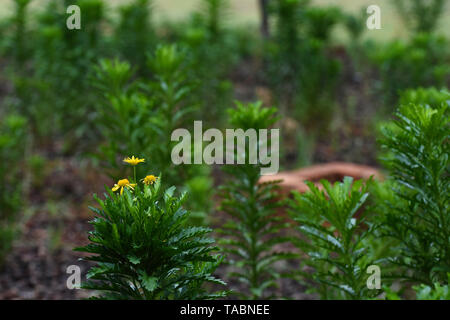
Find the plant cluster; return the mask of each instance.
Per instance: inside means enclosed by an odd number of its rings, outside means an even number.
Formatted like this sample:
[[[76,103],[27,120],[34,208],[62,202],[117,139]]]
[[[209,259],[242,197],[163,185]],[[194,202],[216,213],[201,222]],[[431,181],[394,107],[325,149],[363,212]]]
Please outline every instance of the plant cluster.
[[[399,92],[408,89],[414,89],[418,87],[434,86],[440,89],[446,85],[446,80],[450,73],[450,65],[448,60],[449,52],[449,45],[448,40],[444,37],[431,34],[422,33],[414,35],[408,42],[393,41],[370,56],[378,67],[381,79],[378,92],[382,93],[385,106],[397,105]],[[389,107],[389,111],[393,108]]]
[[[13,241],[17,236],[19,231],[17,224],[19,217],[19,213],[23,205],[23,171],[18,164],[19,159],[24,159],[27,136],[26,119],[16,114],[0,114],[0,178],[2,182],[2,186],[0,189],[0,266],[7,254],[11,249]]]
[[[433,32],[436,28],[443,13],[445,12],[446,0],[408,0],[410,1],[402,0],[395,0],[393,4],[404,21],[407,26],[411,28],[416,32]]]
[[[294,192],[294,199],[289,201],[292,216],[299,225],[299,230],[303,236],[295,242],[304,254],[308,255],[304,263],[313,269],[313,275],[301,272],[305,278],[313,278],[319,286],[317,290],[322,299],[363,299],[373,296],[377,293],[368,289],[366,268],[377,263],[373,259],[373,255],[369,252],[368,239],[372,236],[375,226],[369,219],[369,211],[362,209],[369,195],[368,188],[368,183],[364,184],[361,180],[354,182],[352,178],[346,176],[343,182],[336,182],[333,186],[326,180],[321,180],[322,190],[309,181],[307,183],[311,191],[304,194]]]
[[[402,278],[430,285],[434,282],[443,282],[447,280],[446,274],[449,270],[450,262],[450,242],[449,189],[450,184],[449,175],[449,116],[448,112],[450,97],[448,92],[443,92],[441,97],[435,100],[436,92],[432,90],[427,94],[434,98],[428,101],[420,100],[426,97],[423,90],[416,93],[408,92],[416,103],[403,104],[396,113],[397,119],[390,124],[385,126],[382,131],[383,137],[381,142],[386,151],[384,161],[395,183],[393,190],[397,196],[397,201],[386,206],[384,218],[384,227],[386,235],[399,241],[399,255],[392,259],[392,263],[402,267]],[[433,104],[444,98],[448,101],[438,104]]]
[[[92,254],[85,259],[97,263],[88,273],[89,282],[83,284],[83,288],[97,290],[102,294],[97,298],[116,299],[158,300],[165,299],[211,299],[226,296],[224,291],[210,293],[205,286],[206,283],[226,285],[212,274],[223,258],[211,253],[219,248],[212,246],[214,240],[205,236],[212,231],[204,227],[191,227],[184,225],[189,214],[182,206],[186,198],[185,192],[180,196],[175,196],[175,186],[164,190],[161,186],[161,179],[153,175],[148,175],[139,182],[136,178],[136,170],[134,170],[134,178],[120,179],[101,199],[95,196],[100,208],[91,208],[97,216],[90,222],[94,229],[89,234],[90,244],[75,250]],[[134,167],[145,160],[132,157],[123,160]]]
[[[242,296],[255,299],[268,298],[266,289],[277,285],[275,280],[282,275],[273,267],[276,262],[294,257],[293,254],[281,251],[275,247],[286,242],[290,239],[281,233],[288,226],[282,217],[278,216],[277,210],[280,206],[276,193],[277,187],[276,181],[260,184],[260,170],[263,164],[230,165],[223,168],[230,178],[221,188],[221,194],[222,200],[220,210],[225,212],[230,218],[220,231],[227,238],[222,241],[225,252],[231,253],[229,262],[237,269],[229,275],[249,286],[249,295],[241,294]],[[261,103],[251,103],[247,105],[238,104],[236,109],[229,109],[230,124],[237,128],[245,130],[252,128],[256,130],[270,128],[276,121],[275,108],[261,108]],[[251,152],[250,148],[255,148],[257,152],[261,146],[257,145],[250,145],[247,140],[248,150],[247,155]]]

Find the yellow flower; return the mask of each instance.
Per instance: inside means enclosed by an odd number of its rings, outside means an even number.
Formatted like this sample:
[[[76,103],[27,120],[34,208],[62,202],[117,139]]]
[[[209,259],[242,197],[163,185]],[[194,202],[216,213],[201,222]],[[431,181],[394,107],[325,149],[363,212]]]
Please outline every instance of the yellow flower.
[[[123,180],[119,180],[117,184],[116,183],[112,189],[113,192],[117,191],[120,187],[120,193],[122,196],[124,188],[129,188],[133,190],[136,185],[137,184],[134,184],[130,183],[128,179],[121,179]]]
[[[143,159],[135,158],[133,155],[130,159],[130,157],[125,158],[123,161],[133,166],[135,166],[142,162],[145,162],[145,159]]]
[[[159,178],[153,175],[148,175],[143,179],[142,180],[145,185],[149,185],[154,183],[154,182]]]

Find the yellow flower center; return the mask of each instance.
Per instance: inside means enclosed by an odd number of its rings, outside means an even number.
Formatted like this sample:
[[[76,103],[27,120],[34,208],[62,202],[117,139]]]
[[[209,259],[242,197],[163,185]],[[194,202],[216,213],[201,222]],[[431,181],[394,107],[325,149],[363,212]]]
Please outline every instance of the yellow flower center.
[[[117,183],[119,187],[124,187],[129,185],[130,183],[128,179],[121,179],[123,180],[119,180],[118,183]]]
[[[149,185],[154,183],[157,179],[157,177],[153,175],[147,175],[143,180],[144,184]]]

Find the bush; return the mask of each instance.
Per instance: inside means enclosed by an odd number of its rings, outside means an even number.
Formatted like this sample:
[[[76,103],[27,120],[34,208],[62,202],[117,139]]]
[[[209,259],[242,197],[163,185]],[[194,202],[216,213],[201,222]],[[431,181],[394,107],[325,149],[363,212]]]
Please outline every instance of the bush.
[[[319,286],[316,290],[320,293],[321,299],[366,299],[374,296],[378,290],[370,291],[367,286],[367,275],[366,271],[369,266],[378,263],[372,259],[373,255],[369,250],[368,242],[375,227],[368,218],[369,211],[362,208],[368,197],[368,183],[364,184],[361,180],[353,183],[353,178],[345,177],[343,182],[336,182],[333,186],[326,180],[321,180],[324,190],[320,191],[313,183],[307,182],[311,191],[303,194],[294,191],[294,199],[289,201],[292,216],[300,225],[299,229],[302,235],[295,243],[308,256],[304,263],[313,269],[312,277]],[[309,279],[311,275],[301,270],[300,274]]]
[[[0,178],[2,182],[2,186],[0,189],[0,265],[10,250],[13,242],[17,235],[17,229],[16,222],[23,203],[22,191],[23,167],[22,166],[25,153],[26,131],[26,120],[22,117],[14,114],[2,115],[0,122]]]
[[[154,31],[150,22],[151,18],[151,8],[153,4],[151,0],[136,0],[133,2],[119,8],[120,16],[119,23],[116,28],[114,36],[115,36],[118,50],[122,53],[124,59],[141,68],[144,68],[146,63],[146,53],[151,52],[156,42]]]
[[[403,19],[407,27],[412,28],[416,32],[433,32],[437,26],[440,18],[445,11],[446,0],[396,0],[392,2]]]
[[[447,281],[447,285],[442,286],[438,283],[434,283],[432,286],[428,286],[423,284],[419,286],[414,287],[417,297],[418,300],[450,300],[450,290],[449,286],[450,280],[450,274],[448,274],[449,280]]]
[[[247,157],[246,164],[225,166],[224,170],[231,178],[221,186],[221,194],[222,200],[220,208],[231,218],[220,231],[227,238],[221,242],[224,246],[224,251],[231,254],[229,261],[232,266],[236,268],[236,272],[229,274],[248,287],[249,291],[248,295],[242,292],[237,293],[243,297],[256,299],[269,298],[265,290],[276,285],[276,279],[281,276],[274,268],[274,263],[294,256],[292,254],[276,251],[275,245],[287,242],[289,238],[280,236],[280,231],[287,227],[282,218],[277,215],[277,209],[280,205],[275,192],[277,188],[276,182],[259,184],[260,172],[263,165],[259,163],[254,165],[250,164]],[[245,130],[252,128],[256,130],[268,128],[272,126],[276,120],[274,116],[276,108],[261,108],[261,103],[251,103],[247,105],[238,104],[236,109],[229,109],[230,121],[233,127]],[[259,150],[258,145],[249,145],[248,150],[255,148]]]
[[[205,195],[202,188],[196,188],[194,179],[202,179],[205,184],[211,183],[209,176],[209,168],[204,166],[176,166],[172,161],[171,155],[173,146],[177,143],[171,140],[173,130],[180,128],[188,128],[193,113],[197,106],[192,104],[193,86],[188,77],[186,69],[187,58],[186,51],[178,48],[174,45],[159,46],[153,55],[149,57],[148,63],[153,75],[150,81],[134,79],[134,71],[128,62],[122,62],[118,60],[102,60],[95,70],[95,76],[93,83],[104,97],[104,103],[97,105],[96,123],[103,141],[96,156],[106,167],[110,176],[117,179],[125,174],[124,168],[118,164],[126,154],[141,154],[150,161],[157,172],[161,172],[168,186],[173,185],[180,187],[189,185],[192,199],[202,199],[199,205],[192,201],[189,202],[189,209],[194,209],[197,221],[206,218],[210,200]],[[145,174],[138,168],[138,174]]]
[[[189,214],[182,206],[186,196],[185,193],[179,197],[174,195],[175,186],[162,191],[160,179],[148,175],[143,181],[143,187],[135,180],[124,179],[119,181],[112,190],[107,189],[104,201],[95,196],[100,208],[91,208],[97,215],[91,222],[95,230],[89,233],[90,244],[74,250],[94,254],[84,259],[96,262],[96,266],[91,268],[88,274],[89,281],[82,288],[98,290],[103,294],[98,298],[115,299],[144,299],[148,300],[163,299],[212,299],[225,296],[225,292],[208,293],[204,283],[226,284],[212,275],[221,260],[220,256],[210,254],[218,248],[211,246],[214,241],[206,236],[212,230],[201,227],[185,227],[184,223]]]
[[[448,103],[434,104],[433,98],[424,104],[409,103],[401,106],[396,114],[397,119],[382,128],[383,137],[381,143],[386,152],[383,160],[390,172],[395,183],[393,189],[397,197],[395,202],[388,202],[383,223],[385,234],[399,242],[397,257],[392,257],[391,262],[401,267],[402,273],[395,276],[418,283],[431,285],[435,282],[443,282],[448,280],[446,274],[449,270],[450,262],[450,235],[449,198],[448,198],[450,182],[449,177],[449,126]],[[410,91],[408,96],[412,97],[414,102],[422,103],[425,91],[421,90],[415,93]],[[432,89],[428,93],[430,97],[435,97],[436,93]],[[441,95],[448,97],[448,92]]]
[[[340,76],[341,66],[340,62],[329,55],[330,43],[330,34],[332,29],[341,19],[341,14],[339,10],[333,7],[327,8],[308,7],[308,1],[300,0],[279,0],[271,7],[272,14],[276,19],[276,30],[275,35],[267,45],[267,76],[283,115],[290,109],[295,108],[295,115],[309,131],[316,129],[314,133],[325,132],[332,117],[336,91]]]
[[[450,70],[448,42],[445,38],[428,34],[418,34],[407,43],[395,41],[370,56],[378,66],[381,78],[381,82],[379,85],[379,91],[382,95],[386,107],[390,110],[390,106],[398,104],[399,92],[409,89],[427,86],[434,86],[439,88],[445,86],[447,77],[450,75]]]

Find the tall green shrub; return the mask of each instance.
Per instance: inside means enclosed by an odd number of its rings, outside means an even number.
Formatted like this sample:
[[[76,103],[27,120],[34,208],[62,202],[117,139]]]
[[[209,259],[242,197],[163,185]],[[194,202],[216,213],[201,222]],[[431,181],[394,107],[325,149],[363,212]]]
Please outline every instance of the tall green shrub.
[[[401,105],[396,115],[397,119],[384,126],[382,131],[383,137],[381,141],[382,145],[386,151],[384,161],[394,181],[394,191],[397,196],[397,201],[387,203],[384,220],[384,226],[385,234],[399,241],[399,254],[391,259],[392,263],[402,267],[400,277],[415,282],[431,285],[435,282],[446,282],[450,264],[450,235],[449,194],[450,179],[449,170],[449,105],[450,97],[448,92],[443,92],[441,97],[436,100],[423,101],[424,94],[419,92],[415,95],[411,93],[413,103]],[[446,96],[447,101],[439,104],[433,104]]]
[[[2,186],[0,189],[0,265],[10,250],[14,239],[18,236],[17,222],[19,217],[18,215],[23,205],[23,171],[26,140],[26,119],[20,116],[12,114],[7,115],[1,114],[0,123],[0,178],[2,182]]]
[[[224,285],[224,282],[211,275],[222,260],[219,256],[210,254],[218,248],[212,246],[214,240],[205,236],[212,230],[201,227],[186,227],[184,223],[189,214],[182,206],[185,199],[185,193],[179,197],[174,195],[175,187],[162,190],[160,178],[143,186],[137,181],[122,180],[117,183],[124,189],[116,194],[108,189],[104,200],[95,197],[100,208],[91,208],[97,214],[91,222],[94,229],[89,235],[90,244],[74,250],[92,254],[84,260],[94,261],[96,265],[90,269],[88,275],[89,281],[83,284],[83,288],[97,290],[100,294],[97,298],[106,299],[167,300],[165,299],[212,299],[225,296],[225,292],[209,293],[205,283]]]
[[[225,238],[222,242],[225,252],[230,253],[229,262],[237,270],[229,275],[245,284],[250,292],[246,293],[238,293],[243,297],[256,299],[269,298],[267,289],[277,285],[276,280],[280,277],[280,273],[274,267],[274,263],[292,257],[292,255],[275,249],[276,245],[289,241],[287,237],[281,236],[280,231],[287,227],[282,217],[278,216],[276,209],[280,207],[276,192],[277,186],[276,182],[258,184],[261,175],[260,171],[263,166],[260,162],[256,164],[249,164],[248,155],[251,149],[259,150],[258,144],[249,145],[247,140],[248,151],[245,164],[226,166],[224,170],[228,175],[227,181],[221,187],[221,196],[222,200],[220,210],[224,211],[231,219],[224,225],[220,232],[224,234]],[[229,109],[230,123],[233,127],[245,130],[252,128],[256,130],[270,128],[276,121],[275,108],[261,108],[261,103],[251,103],[246,105],[238,104],[236,109]]]
[[[326,180],[321,181],[324,190],[320,190],[312,182],[307,182],[310,190],[303,194],[294,191],[294,199],[289,201],[291,214],[298,224],[301,235],[295,242],[305,255],[304,264],[312,268],[312,274],[302,272],[304,279],[312,278],[315,282],[316,289],[322,299],[366,299],[374,296],[378,291],[368,289],[367,284],[368,275],[366,271],[370,265],[377,264],[370,250],[369,241],[376,226],[369,219],[369,210],[364,210],[364,205],[369,195],[368,190],[368,184],[360,180],[353,182],[353,178],[345,177],[343,182],[336,182],[333,186]]]
[[[433,32],[436,28],[442,15],[445,11],[445,6],[448,4],[446,0],[394,0],[392,2],[395,7],[407,26],[411,28],[416,32]]]

